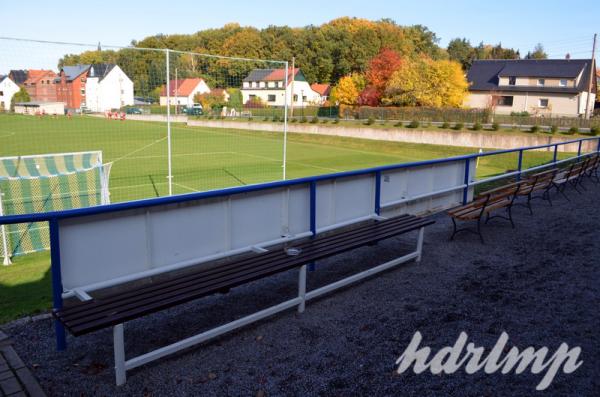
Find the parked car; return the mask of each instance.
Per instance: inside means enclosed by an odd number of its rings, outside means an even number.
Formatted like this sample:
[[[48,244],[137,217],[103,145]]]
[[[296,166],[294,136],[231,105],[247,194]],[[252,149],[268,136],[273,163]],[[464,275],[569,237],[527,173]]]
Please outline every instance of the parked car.
[[[193,107],[185,107],[182,111],[188,115],[201,115],[203,114],[203,110],[202,105],[198,103],[195,103],[191,106]]]
[[[142,109],[134,107],[128,107],[130,108],[126,108],[126,114],[136,114],[140,115],[144,113],[143,112]]]

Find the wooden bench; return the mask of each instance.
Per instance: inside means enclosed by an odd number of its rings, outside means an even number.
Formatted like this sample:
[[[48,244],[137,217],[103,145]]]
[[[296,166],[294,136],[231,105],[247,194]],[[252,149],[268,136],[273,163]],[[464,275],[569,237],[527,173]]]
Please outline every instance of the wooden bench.
[[[513,229],[515,226],[512,217],[512,207],[520,189],[522,184],[521,182],[516,182],[481,193],[470,203],[452,209],[447,212],[451,218],[453,223],[453,232],[450,238],[451,241],[460,232],[466,231],[478,234],[482,243],[485,243],[481,230],[481,220],[484,215],[486,216],[485,223],[494,218],[501,218],[509,220]],[[476,229],[468,228],[458,228],[456,220],[465,221],[476,221],[477,225]],[[494,215],[490,215],[501,209],[507,210],[508,216]]]
[[[118,385],[125,383],[126,371],[250,323],[295,306],[302,312],[306,301],[326,293],[410,260],[420,261],[425,227],[434,223],[434,220],[408,215],[373,221],[347,230],[337,231],[294,244],[294,252],[280,247],[251,255],[209,268],[203,267],[182,275],[100,298],[89,297],[87,301],[77,302],[52,313],[73,336],[80,336],[108,327],[113,327],[114,339],[116,380]],[[299,268],[298,297],[187,339],[131,359],[125,360],[123,323],[179,305],[289,270]],[[399,258],[312,291],[306,291],[306,265],[325,258],[396,236],[416,230],[420,231],[416,250]]]
[[[552,206],[552,202],[550,192],[553,186],[553,182],[558,171],[556,168],[542,172],[534,174],[521,181],[521,187],[517,193],[517,197],[527,197],[527,202],[523,205],[528,208],[531,215],[533,214],[531,203],[532,199],[540,198],[548,201]],[[533,194],[542,191],[542,195],[535,196]],[[516,203],[516,205],[520,205],[522,203]]]
[[[600,183],[600,178],[598,175],[598,170],[600,167],[600,155],[597,153],[591,157],[586,170],[585,169],[584,176],[586,176],[592,178],[598,183]]]
[[[582,193],[578,188],[578,187],[585,172],[589,159],[583,160],[585,161],[573,163],[564,169],[558,171],[554,178],[552,183],[554,188],[568,200],[570,201],[570,198],[566,195],[565,190],[568,185],[572,185],[578,193]]]

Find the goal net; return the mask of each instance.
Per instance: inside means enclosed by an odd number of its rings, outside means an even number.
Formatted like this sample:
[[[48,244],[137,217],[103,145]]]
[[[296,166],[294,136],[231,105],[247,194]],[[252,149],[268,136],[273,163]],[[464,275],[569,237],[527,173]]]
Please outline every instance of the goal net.
[[[111,164],[102,164],[102,151],[50,154],[10,157],[0,157],[0,215],[11,215],[57,211],[92,206],[109,203],[108,178]],[[4,264],[8,264],[12,256],[45,250],[49,248],[49,238],[47,223],[30,223],[28,224],[2,225],[0,231],[0,255],[4,260]]]

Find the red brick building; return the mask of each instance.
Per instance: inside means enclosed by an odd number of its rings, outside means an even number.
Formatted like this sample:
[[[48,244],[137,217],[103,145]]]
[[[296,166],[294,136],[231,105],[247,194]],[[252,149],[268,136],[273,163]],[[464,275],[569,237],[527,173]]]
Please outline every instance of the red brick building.
[[[56,101],[65,102],[65,109],[79,109],[86,106],[86,97],[85,86],[87,75],[90,65],[78,65],[74,66],[64,66],[55,80],[56,94]]]
[[[32,101],[39,102],[56,102],[56,93],[55,80],[57,76],[56,73],[50,70],[27,70],[27,79],[23,82],[23,86],[28,93]]]

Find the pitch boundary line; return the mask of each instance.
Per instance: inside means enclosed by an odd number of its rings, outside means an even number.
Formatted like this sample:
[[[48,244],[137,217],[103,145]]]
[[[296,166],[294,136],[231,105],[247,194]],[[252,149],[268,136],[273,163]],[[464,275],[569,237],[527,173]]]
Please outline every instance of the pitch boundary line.
[[[146,149],[147,148],[167,139],[167,137],[163,137],[153,142],[135,150],[129,153],[114,160],[112,160],[113,164],[123,159],[127,158],[131,155],[139,152]]]

